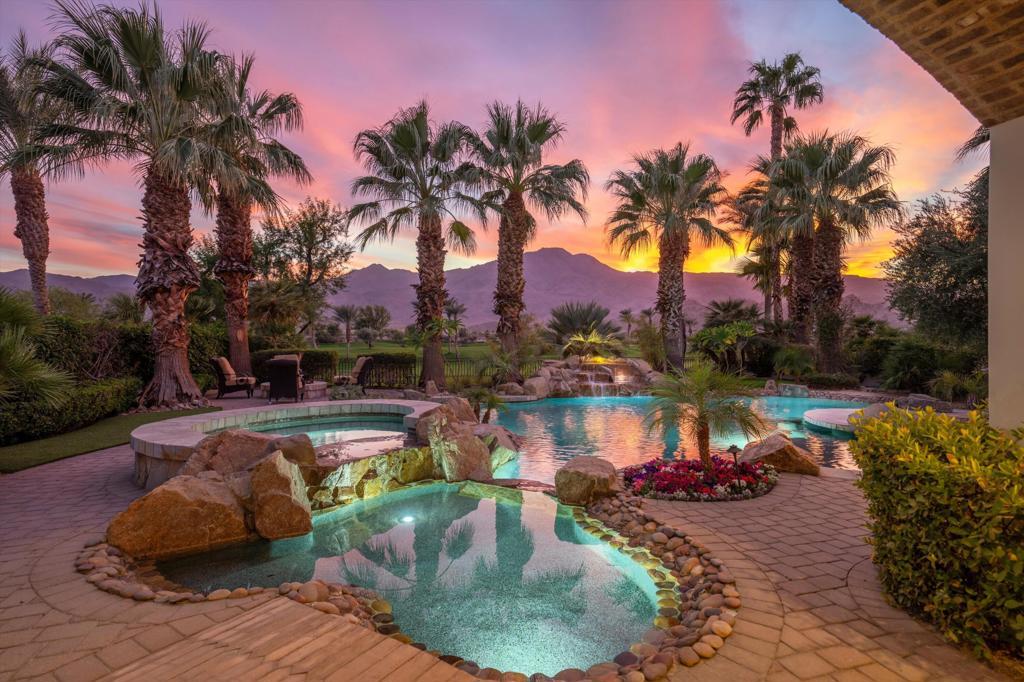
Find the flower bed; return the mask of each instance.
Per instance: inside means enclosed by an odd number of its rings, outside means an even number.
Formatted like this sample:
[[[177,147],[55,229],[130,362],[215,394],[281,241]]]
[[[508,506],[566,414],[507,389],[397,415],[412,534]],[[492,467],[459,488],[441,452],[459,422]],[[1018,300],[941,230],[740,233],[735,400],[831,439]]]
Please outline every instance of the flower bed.
[[[700,460],[671,460],[657,459],[622,469],[623,479],[628,490],[648,498],[688,501],[719,501],[748,499],[762,495],[770,491],[778,480],[778,474],[774,467],[759,462],[736,464],[713,455],[711,471],[705,471]]]

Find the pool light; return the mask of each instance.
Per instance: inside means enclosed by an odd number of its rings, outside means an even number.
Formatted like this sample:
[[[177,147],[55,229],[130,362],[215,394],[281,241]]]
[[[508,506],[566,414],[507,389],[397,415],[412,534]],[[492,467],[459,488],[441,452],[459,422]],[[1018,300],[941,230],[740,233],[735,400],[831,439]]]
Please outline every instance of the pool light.
[[[412,523],[415,519],[415,517],[408,515],[401,517],[400,521],[403,523]]]

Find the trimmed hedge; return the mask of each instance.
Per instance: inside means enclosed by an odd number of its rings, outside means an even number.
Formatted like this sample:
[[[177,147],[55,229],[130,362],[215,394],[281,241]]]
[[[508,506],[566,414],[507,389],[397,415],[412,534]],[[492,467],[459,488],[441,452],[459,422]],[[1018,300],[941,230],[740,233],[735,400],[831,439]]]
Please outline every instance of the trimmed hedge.
[[[253,373],[258,382],[269,381],[269,376],[266,370],[266,363],[276,355],[301,354],[300,368],[307,379],[316,380],[332,381],[338,369],[339,357],[336,351],[328,350],[293,348],[278,348],[251,353],[251,362]]]
[[[810,388],[823,390],[836,389],[852,389],[860,387],[860,381],[858,377],[852,374],[838,373],[813,373],[807,375],[802,379]]]
[[[990,427],[981,413],[974,412],[967,423],[932,411],[912,412],[894,409],[879,418],[864,421],[850,445],[863,474],[858,484],[867,497],[875,559],[887,593],[897,605],[935,624],[951,641],[968,644],[983,656],[997,650],[1019,658],[1024,650],[1024,443],[1024,428],[1008,433]]]
[[[128,377],[103,380],[76,387],[70,390],[65,401],[57,407],[49,407],[37,401],[27,400],[6,405],[0,412],[0,445],[4,445],[51,436],[83,427],[103,418],[123,412],[134,407],[143,385],[138,378]]]

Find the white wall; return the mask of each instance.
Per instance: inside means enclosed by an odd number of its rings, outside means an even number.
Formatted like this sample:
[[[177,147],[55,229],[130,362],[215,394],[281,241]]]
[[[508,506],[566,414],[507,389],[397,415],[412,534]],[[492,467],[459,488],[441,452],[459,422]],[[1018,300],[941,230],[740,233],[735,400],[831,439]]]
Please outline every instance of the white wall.
[[[991,423],[1002,428],[1012,428],[1024,424],[1024,116],[991,128],[989,255],[989,398]]]

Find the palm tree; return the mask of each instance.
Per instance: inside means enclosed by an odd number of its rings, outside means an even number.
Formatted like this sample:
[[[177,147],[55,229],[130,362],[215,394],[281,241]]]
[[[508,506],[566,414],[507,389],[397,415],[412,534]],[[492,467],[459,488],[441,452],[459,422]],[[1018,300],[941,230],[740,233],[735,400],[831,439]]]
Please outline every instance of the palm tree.
[[[448,335],[450,351],[453,347],[457,359],[459,356],[459,333],[465,328],[462,322],[462,316],[467,312],[467,307],[456,299],[452,298],[448,298],[445,303],[444,308],[444,312],[448,322]]]
[[[756,290],[761,291],[764,297],[764,319],[766,324],[773,321],[780,324],[783,320],[782,299],[784,288],[782,284],[782,271],[786,260],[785,255],[788,245],[788,240],[779,225],[779,213],[777,208],[769,205],[769,184],[766,177],[762,176],[742,188],[738,194],[729,201],[725,218],[748,235],[746,247],[751,256],[742,261],[738,272],[752,281]]]
[[[40,159],[37,154],[38,133],[42,127],[60,121],[65,110],[50,99],[43,96],[39,87],[45,72],[36,62],[51,59],[54,49],[51,43],[35,50],[29,48],[24,32],[19,31],[6,55],[0,55],[0,178],[9,173],[16,217],[15,236],[22,242],[22,250],[27,262],[36,309],[45,316],[51,312],[46,280],[46,263],[49,252],[49,231]]]
[[[783,151],[783,142],[797,131],[796,119],[789,115],[790,109],[803,109],[823,101],[823,88],[820,82],[820,69],[805,65],[799,53],[788,53],[780,62],[769,64],[764,60],[751,64],[748,71],[750,78],[737,89],[730,121],[734,123],[741,118],[745,135],[750,136],[762,123],[767,113],[770,127],[770,162],[778,161]],[[795,260],[794,269],[797,276],[810,270],[813,247],[813,235],[795,234],[791,237]],[[807,330],[807,324],[799,321],[809,319],[810,304],[806,294],[811,293],[806,288],[794,287],[790,290],[793,296],[790,316],[798,321],[797,330]],[[775,321],[781,322],[781,269],[776,269],[772,276],[772,296]],[[757,226],[758,231],[770,233],[777,223],[773,218],[772,206],[766,206],[756,215],[765,225]],[[774,257],[769,259],[780,266],[782,260]],[[777,241],[769,237],[768,242],[778,246]]]
[[[344,325],[344,329],[346,348],[346,359],[350,358],[350,350],[352,335],[352,326],[359,312],[359,307],[354,305],[338,305],[333,308],[335,320]]]
[[[766,428],[766,424],[743,397],[749,395],[749,391],[737,376],[718,371],[710,362],[700,361],[693,364],[685,374],[673,372],[655,384],[652,390],[653,401],[646,416],[648,428],[666,430],[678,428],[682,434],[697,442],[700,459],[706,471],[711,468],[710,435],[727,436],[737,427],[747,439],[760,436]]]
[[[357,159],[362,161],[368,174],[353,181],[352,190],[355,195],[373,197],[373,201],[357,204],[350,209],[350,217],[368,224],[358,237],[362,249],[371,241],[392,241],[403,226],[417,229],[417,266],[420,283],[415,287],[417,324],[425,334],[421,384],[432,381],[439,387],[444,386],[444,364],[439,326],[446,297],[444,265],[446,246],[458,252],[471,253],[475,248],[474,232],[454,216],[453,209],[473,205],[473,200],[462,191],[472,171],[471,165],[462,161],[471,132],[458,122],[434,123],[430,118],[428,105],[425,101],[399,113],[381,127],[360,131],[354,146]],[[450,217],[447,229],[441,223]]]
[[[756,305],[740,299],[731,298],[720,300],[713,300],[707,305],[705,315],[705,328],[718,326],[722,326],[741,321],[756,323],[760,316],[760,312]]]
[[[632,309],[627,308],[619,311],[619,319],[626,327],[626,341],[628,342],[632,336],[632,326],[637,323],[637,319],[633,314]]]
[[[903,209],[892,187],[890,173],[895,158],[892,148],[885,146],[873,146],[865,138],[851,134],[832,135],[824,132],[797,138],[787,146],[786,156],[773,165],[771,180],[773,191],[778,193],[783,228],[798,233],[814,232],[813,299],[816,326],[819,370],[823,372],[835,372],[841,369],[841,338],[842,318],[840,310],[844,288],[842,274],[844,266],[843,253],[846,244],[852,240],[866,238],[874,227],[891,223],[902,218]]]
[[[645,308],[640,311],[643,320],[648,324],[653,324],[654,316],[656,312],[654,308]]]
[[[249,81],[254,61],[252,56],[243,56],[241,60],[224,60],[220,70],[220,82],[213,112],[218,121],[214,131],[218,143],[238,167],[245,168],[250,181],[235,188],[228,184],[218,186],[215,234],[217,239],[219,256],[214,272],[224,287],[230,363],[239,373],[251,373],[248,336],[249,284],[255,273],[253,266],[253,234],[251,224],[252,205],[257,202],[265,211],[276,213],[278,205],[277,196],[265,182],[268,175],[287,177],[301,183],[308,183],[312,178],[300,156],[274,138],[279,132],[302,129],[302,110],[298,99],[291,93],[273,94],[266,91],[252,92]]]
[[[720,182],[721,174],[712,158],[705,155],[689,155],[689,147],[680,143],[669,150],[660,149],[634,157],[635,170],[616,170],[605,186],[619,202],[607,222],[609,242],[619,244],[624,258],[657,244],[659,251],[657,309],[664,339],[667,363],[671,366],[682,368],[686,350],[686,328],[683,311],[685,292],[683,271],[693,237],[707,246],[719,243],[731,246],[732,240],[728,233],[711,222],[717,208],[725,199],[726,191]]]
[[[208,114],[208,106],[216,90],[218,67],[224,57],[207,49],[208,28],[187,20],[178,31],[168,34],[158,8],[144,4],[134,10],[106,6],[97,7],[68,0],[55,0],[60,35],[55,42],[63,61],[48,60],[43,92],[65,103],[89,124],[83,127],[66,123],[45,127],[45,139],[56,153],[66,156],[75,153],[133,160],[142,179],[143,252],[136,284],[138,295],[153,314],[154,377],[140,395],[141,404],[164,405],[200,401],[201,393],[190,372],[187,354],[189,339],[184,302],[199,285],[199,275],[189,253],[193,238],[190,222],[191,192],[195,192],[208,209],[214,205],[210,178],[216,178],[221,187],[243,186],[247,176],[218,144]]]
[[[126,293],[115,293],[105,302],[103,313],[104,318],[120,322],[139,323],[143,322],[145,310],[139,299],[132,294]]]
[[[20,399],[37,400],[50,407],[59,406],[67,397],[66,391],[73,384],[72,377],[65,372],[51,366],[37,357],[32,336],[39,334],[44,328],[43,321],[36,310],[26,301],[0,287],[0,407]]]
[[[574,334],[584,334],[594,331],[602,335],[607,336],[618,334],[620,330],[614,323],[607,319],[611,311],[594,301],[586,302],[569,301],[554,308],[550,311],[550,318],[546,326],[547,333],[555,344],[563,344]]]
[[[525,307],[523,297],[525,285],[523,258],[525,246],[536,234],[536,221],[527,206],[543,211],[549,220],[556,220],[569,211],[586,220],[586,210],[581,201],[586,198],[589,176],[584,164],[577,158],[565,164],[543,164],[543,153],[561,139],[566,126],[540,105],[532,109],[519,100],[514,107],[496,101],[487,107],[488,125],[482,135],[472,134],[471,145],[478,168],[480,185],[487,190],[481,197],[482,202],[494,208],[499,215],[498,268],[494,312],[498,315],[497,334],[502,345],[508,351],[514,351],[518,344],[521,325],[520,317]]]

